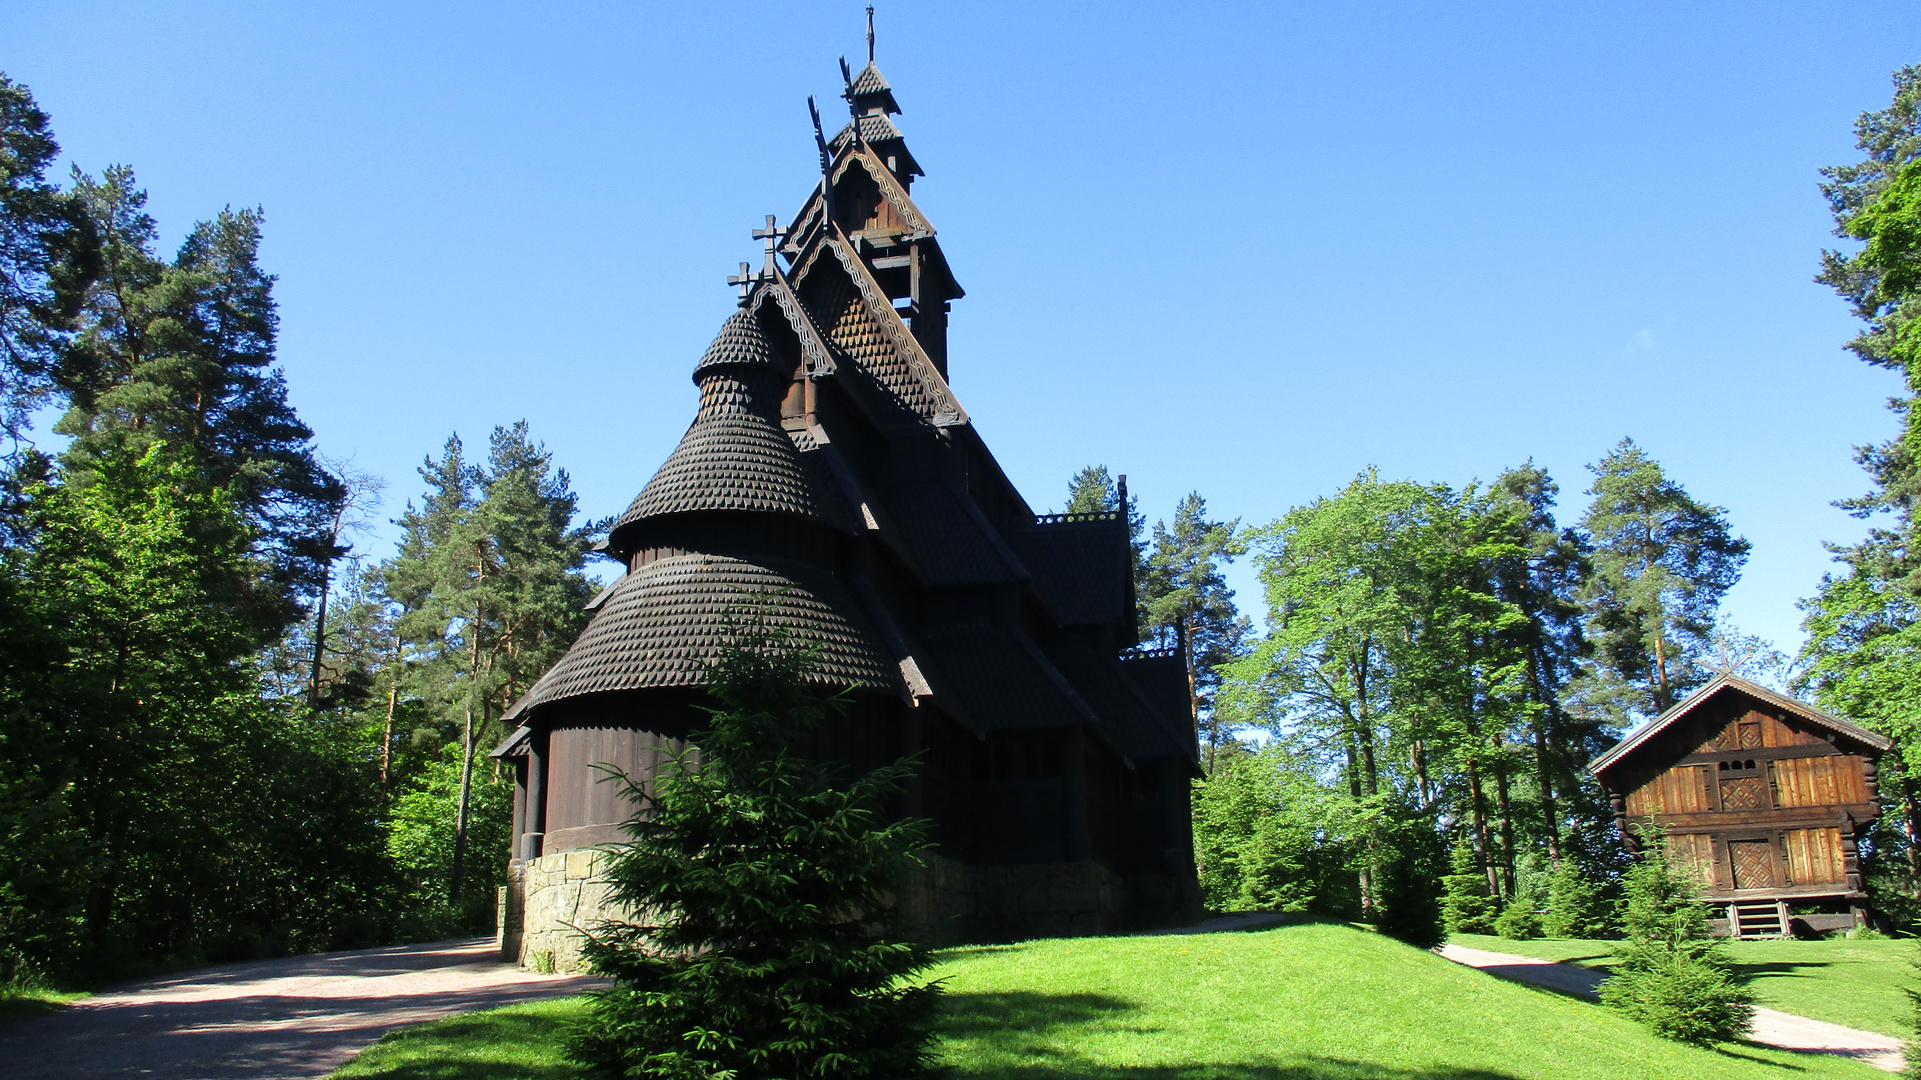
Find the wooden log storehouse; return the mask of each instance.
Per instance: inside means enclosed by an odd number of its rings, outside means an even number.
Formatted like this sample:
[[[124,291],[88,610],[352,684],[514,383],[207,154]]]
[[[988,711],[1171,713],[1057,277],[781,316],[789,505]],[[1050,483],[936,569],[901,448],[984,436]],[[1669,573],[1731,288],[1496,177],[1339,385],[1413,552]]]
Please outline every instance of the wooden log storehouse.
[[[1640,850],[1639,832],[1651,824],[1666,832],[1670,856],[1698,876],[1704,900],[1723,909],[1716,931],[1742,937],[1782,935],[1796,923],[1815,930],[1852,928],[1870,917],[1857,856],[1857,836],[1877,815],[1876,760],[1892,746],[1888,739],[1832,714],[1743,679],[1724,674],[1622,740],[1588,767],[1607,791],[1623,840],[1634,853]]]
[[[503,906],[502,951],[527,963],[566,969],[577,955],[577,928],[607,912],[596,876],[597,847],[616,840],[633,807],[598,766],[609,763],[645,781],[664,752],[682,747],[701,721],[702,677],[729,614],[749,591],[776,590],[776,619],[818,643],[822,687],[855,687],[853,708],[814,739],[814,755],[862,769],[918,753],[923,765],[900,810],[932,820],[939,851],[905,904],[931,938],[947,940],[1096,932],[1179,919],[1199,909],[1188,802],[1198,756],[1185,670],[1174,654],[1138,650],[1130,532],[1122,513],[1037,514],[1008,480],[949,383],[949,305],[963,295],[931,221],[908,193],[921,168],[892,118],[901,109],[871,55],[849,82],[850,123],[822,146],[823,180],[785,226],[767,217],[763,263],[732,278],[741,300],[693,371],[700,407],[681,442],[614,525],[604,550],[624,571],[591,605],[596,615],[568,653],[506,715],[519,726],[494,753],[515,769],[514,847]]]

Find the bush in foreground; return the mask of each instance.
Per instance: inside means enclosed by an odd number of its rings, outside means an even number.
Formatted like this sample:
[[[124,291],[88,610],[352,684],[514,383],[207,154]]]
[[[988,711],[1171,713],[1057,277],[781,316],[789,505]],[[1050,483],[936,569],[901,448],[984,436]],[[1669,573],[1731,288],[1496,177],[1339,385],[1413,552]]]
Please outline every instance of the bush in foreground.
[[[710,670],[708,689],[722,706],[695,739],[700,751],[677,755],[659,772],[652,795],[629,778],[627,791],[643,811],[625,826],[631,840],[615,850],[608,875],[614,899],[636,914],[635,921],[604,924],[589,935],[587,961],[616,984],[594,996],[592,1020],[573,1038],[569,1052],[578,1062],[634,1078],[849,1078],[914,1076],[928,1069],[937,985],[915,980],[931,961],[925,950],[882,933],[910,860],[927,845],[920,821],[887,821],[884,802],[899,791],[910,767],[899,762],[841,786],[832,767],[798,757],[794,747],[838,702],[811,694],[805,684],[812,654],[768,622],[776,597],[760,596]]]
[[[1704,1046],[1738,1040],[1747,1033],[1754,1011],[1752,995],[1733,979],[1720,942],[1707,935],[1707,909],[1696,901],[1696,885],[1670,862],[1665,844],[1656,838],[1625,876],[1622,927],[1625,936],[1615,973],[1600,986],[1602,1001],[1668,1039]]]

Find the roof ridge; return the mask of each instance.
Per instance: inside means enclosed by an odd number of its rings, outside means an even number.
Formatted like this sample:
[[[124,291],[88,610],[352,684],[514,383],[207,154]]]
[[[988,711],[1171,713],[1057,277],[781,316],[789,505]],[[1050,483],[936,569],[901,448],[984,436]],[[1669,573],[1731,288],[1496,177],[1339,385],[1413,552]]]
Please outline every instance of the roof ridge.
[[[1632,730],[1613,746],[1588,765],[1585,771],[1595,775],[1614,764],[1724,689],[1731,689],[1796,713],[1806,719],[1881,751],[1892,748],[1892,740],[1819,707],[1728,672],[1723,672],[1638,728]]]

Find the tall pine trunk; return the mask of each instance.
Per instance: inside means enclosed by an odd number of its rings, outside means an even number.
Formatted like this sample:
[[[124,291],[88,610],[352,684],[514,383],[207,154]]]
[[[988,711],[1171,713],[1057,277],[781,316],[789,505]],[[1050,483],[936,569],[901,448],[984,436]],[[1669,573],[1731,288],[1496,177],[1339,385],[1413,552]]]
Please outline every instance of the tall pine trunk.
[[[311,711],[319,711],[321,696],[321,685],[326,634],[326,623],[330,585],[331,563],[323,563],[315,623],[309,706]]]
[[[390,691],[383,730],[380,771],[379,775],[382,789],[386,790],[390,783],[391,753],[394,723],[397,705],[397,693],[401,662],[401,636],[396,628],[393,654],[391,664]]]
[[[476,599],[474,620],[470,633],[470,679],[463,735],[462,763],[459,784],[450,888],[450,902],[458,903],[461,895],[471,786],[472,764],[475,746],[474,701],[479,696],[478,675],[480,663],[480,640],[483,611],[480,601]],[[485,560],[477,560],[477,582],[484,578]]]

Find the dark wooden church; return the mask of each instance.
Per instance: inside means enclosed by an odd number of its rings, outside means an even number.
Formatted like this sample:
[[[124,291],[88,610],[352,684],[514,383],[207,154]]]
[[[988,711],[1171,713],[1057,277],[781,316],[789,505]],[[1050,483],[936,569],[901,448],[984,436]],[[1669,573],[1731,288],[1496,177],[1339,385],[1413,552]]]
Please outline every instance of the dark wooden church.
[[[632,808],[597,765],[608,762],[642,778],[698,726],[703,674],[729,615],[751,591],[778,590],[777,619],[818,643],[822,685],[856,687],[854,708],[817,738],[816,755],[864,769],[917,752],[924,762],[902,810],[932,820],[939,853],[904,900],[909,914],[936,941],[1089,933],[1181,919],[1199,909],[1188,805],[1197,752],[1183,666],[1173,654],[1139,651],[1129,532],[1121,513],[1036,514],[1006,477],[949,384],[949,305],[963,294],[929,219],[908,193],[921,170],[892,118],[901,109],[877,66],[870,62],[849,80],[850,124],[822,146],[823,180],[785,228],[768,217],[762,266],[740,268],[740,302],[693,371],[700,409],[680,443],[614,526],[604,549],[626,572],[593,601],[594,618],[570,650],[506,715],[520,726],[495,752],[517,775],[513,855],[502,910],[502,950],[528,964],[570,966],[582,927],[604,912],[595,847],[617,840]]]
[[[1794,921],[1816,930],[1851,928],[1867,920],[1867,899],[1857,858],[1856,837],[1877,816],[1877,757],[1891,748],[1890,740],[1829,713],[1734,676],[1721,676],[1621,741],[1588,767],[1609,794],[1621,834],[1632,852],[1640,849],[1637,830],[1651,824],[1666,831],[1670,857],[1694,872],[1705,900],[1723,910],[1716,929],[1735,936],[1774,936],[1790,932]]]

